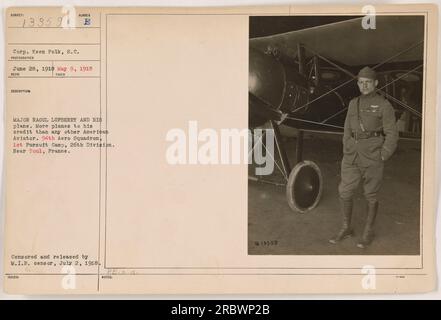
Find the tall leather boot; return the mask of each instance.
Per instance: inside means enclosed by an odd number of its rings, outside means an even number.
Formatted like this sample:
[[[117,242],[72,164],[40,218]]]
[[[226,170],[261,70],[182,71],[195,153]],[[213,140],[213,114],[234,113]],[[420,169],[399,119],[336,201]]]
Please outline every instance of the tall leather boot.
[[[368,203],[368,211],[367,218],[364,230],[362,237],[357,244],[357,247],[361,248],[365,248],[369,245],[370,245],[374,238],[373,226],[374,226],[375,219],[377,215],[378,209],[378,202],[374,202],[376,203]]]
[[[335,244],[346,238],[351,236],[353,233],[353,231],[351,227],[351,222],[353,206],[353,200],[346,200],[340,199],[341,204],[342,216],[342,226],[338,233],[331,239],[329,241],[330,243]]]

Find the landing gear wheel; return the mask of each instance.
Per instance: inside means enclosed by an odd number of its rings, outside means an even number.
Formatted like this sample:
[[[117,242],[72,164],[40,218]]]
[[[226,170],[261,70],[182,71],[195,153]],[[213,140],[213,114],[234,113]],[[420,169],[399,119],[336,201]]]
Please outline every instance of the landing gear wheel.
[[[319,203],[322,193],[323,185],[321,172],[319,168],[314,162],[305,160],[297,164],[292,170],[289,176],[286,192],[287,200],[289,205],[292,210],[302,213],[305,213],[313,209]]]

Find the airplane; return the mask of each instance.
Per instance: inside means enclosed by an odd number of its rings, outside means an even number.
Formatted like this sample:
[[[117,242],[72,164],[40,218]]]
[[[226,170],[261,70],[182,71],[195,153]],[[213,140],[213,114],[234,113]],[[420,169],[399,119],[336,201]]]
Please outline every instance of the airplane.
[[[249,128],[253,129],[268,126],[274,130],[275,143],[279,161],[277,167],[283,175],[287,201],[293,211],[301,213],[309,212],[318,205],[323,191],[323,178],[319,167],[316,163],[302,159],[304,132],[317,132],[329,134],[342,133],[346,113],[350,100],[360,94],[356,82],[356,75],[362,67],[369,66],[377,71],[378,81],[377,92],[385,97],[394,107],[401,138],[421,139],[422,120],[424,53],[424,16],[411,15],[407,16],[385,16],[377,15],[375,29],[364,29],[362,25],[363,17],[348,18],[344,20],[297,30],[250,38],[249,43]],[[284,126],[296,129],[297,135],[295,164],[292,169],[284,147],[280,129]],[[269,182],[280,186],[277,182],[265,180],[261,177],[249,176],[249,180]],[[269,17],[250,17],[256,19]]]

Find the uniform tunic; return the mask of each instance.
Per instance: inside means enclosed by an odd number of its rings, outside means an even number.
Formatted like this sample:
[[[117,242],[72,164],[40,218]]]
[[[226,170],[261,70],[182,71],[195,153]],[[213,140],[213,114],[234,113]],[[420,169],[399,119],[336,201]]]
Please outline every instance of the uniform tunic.
[[[363,178],[364,195],[369,202],[377,202],[377,193],[380,187],[383,176],[384,161],[390,158],[396,149],[398,138],[398,132],[396,124],[394,109],[386,99],[374,92],[367,95],[362,95],[351,100],[349,105],[344,127],[343,146],[343,157],[341,167],[341,182],[339,186],[339,193],[341,198],[345,200],[352,199],[354,193]],[[369,132],[381,132],[385,135],[373,136],[367,139],[362,136]]]

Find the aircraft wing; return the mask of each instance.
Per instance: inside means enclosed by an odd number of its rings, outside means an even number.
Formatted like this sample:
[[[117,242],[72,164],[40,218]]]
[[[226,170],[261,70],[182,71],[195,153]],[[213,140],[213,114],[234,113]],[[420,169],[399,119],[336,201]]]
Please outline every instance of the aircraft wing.
[[[269,47],[274,47],[286,55],[293,57],[297,56],[297,46],[300,42],[307,48],[306,54],[311,56],[311,50],[330,59],[344,64],[348,66],[356,66],[378,64],[389,58],[388,62],[418,61],[423,59],[423,45],[418,45],[424,38],[424,16],[380,16],[376,15],[376,29],[363,29],[362,24],[362,18],[357,18],[310,28],[269,36],[250,39],[250,46],[260,51],[265,51]],[[399,53],[408,49],[413,46],[413,48],[394,58],[390,59]]]

